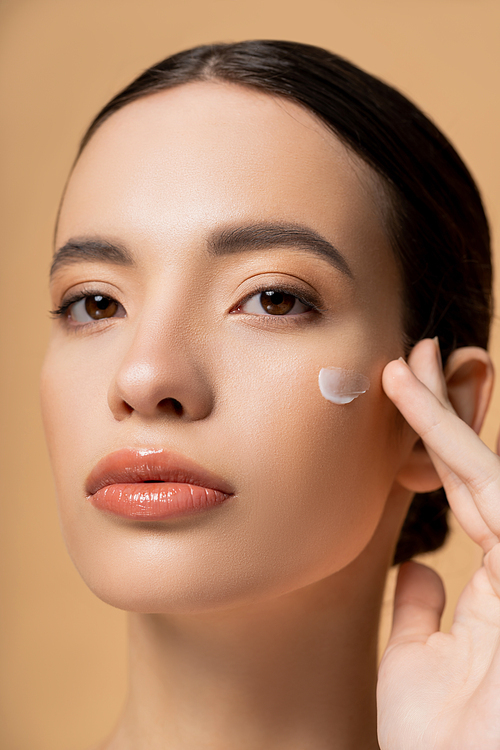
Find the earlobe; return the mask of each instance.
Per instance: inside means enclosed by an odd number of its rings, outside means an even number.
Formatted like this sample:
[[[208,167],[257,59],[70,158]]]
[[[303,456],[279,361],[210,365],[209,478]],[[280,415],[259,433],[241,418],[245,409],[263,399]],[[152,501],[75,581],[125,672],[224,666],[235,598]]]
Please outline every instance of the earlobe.
[[[425,340],[418,343],[410,354],[409,363],[418,378],[430,388],[440,400],[447,399],[459,417],[467,423],[478,434],[480,430],[490,401],[493,388],[494,372],[490,356],[486,350],[478,347],[463,347],[456,350],[449,357],[444,370],[444,382],[441,376],[439,385],[435,366],[440,367],[440,358],[434,341]],[[415,441],[396,478],[399,484],[412,492],[421,493],[431,492],[441,487],[441,482],[430,457],[421,440],[415,437]]]
[[[423,444],[422,440],[417,438],[413,445],[411,452],[396,476],[396,480],[400,485],[414,493],[425,493],[432,492],[440,488],[442,484],[428,453]]]

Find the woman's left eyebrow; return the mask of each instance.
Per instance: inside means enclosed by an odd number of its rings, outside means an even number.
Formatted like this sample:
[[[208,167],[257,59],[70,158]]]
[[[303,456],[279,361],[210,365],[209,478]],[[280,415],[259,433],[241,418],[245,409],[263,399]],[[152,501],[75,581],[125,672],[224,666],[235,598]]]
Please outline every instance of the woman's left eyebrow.
[[[332,243],[315,231],[304,225],[290,223],[285,224],[265,222],[253,225],[236,226],[215,231],[209,239],[208,247],[210,252],[215,255],[222,255],[240,252],[264,250],[273,247],[284,247],[311,252],[324,258],[332,265],[351,279],[354,279],[354,275],[344,256]]]

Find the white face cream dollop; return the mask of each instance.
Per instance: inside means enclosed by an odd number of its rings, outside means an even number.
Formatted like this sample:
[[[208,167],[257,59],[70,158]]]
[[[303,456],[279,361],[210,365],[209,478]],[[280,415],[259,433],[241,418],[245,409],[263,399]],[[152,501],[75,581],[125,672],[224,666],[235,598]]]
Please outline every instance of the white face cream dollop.
[[[336,404],[347,404],[351,402],[359,396],[368,391],[370,384],[369,379],[364,375],[355,371],[342,369],[343,368],[330,367],[332,368],[321,368],[319,375],[319,387],[324,398]]]

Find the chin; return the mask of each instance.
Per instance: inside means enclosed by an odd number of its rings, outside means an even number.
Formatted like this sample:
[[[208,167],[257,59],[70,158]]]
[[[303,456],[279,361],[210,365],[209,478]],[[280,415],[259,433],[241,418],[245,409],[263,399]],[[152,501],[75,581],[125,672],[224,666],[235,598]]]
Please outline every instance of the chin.
[[[335,550],[335,544],[331,545],[328,556],[301,558],[297,547],[286,555],[263,555],[256,551],[242,550],[237,559],[228,549],[221,555],[208,555],[202,550],[187,546],[176,550],[165,544],[160,555],[158,545],[162,539],[144,539],[138,544],[109,544],[100,550],[86,546],[83,551],[68,545],[74,563],[86,584],[95,595],[107,604],[126,611],[147,614],[179,615],[184,614],[196,615],[267,603],[322,581],[329,587],[335,588],[335,575],[361,556],[369,541],[369,534],[366,538],[358,536],[349,547]]]

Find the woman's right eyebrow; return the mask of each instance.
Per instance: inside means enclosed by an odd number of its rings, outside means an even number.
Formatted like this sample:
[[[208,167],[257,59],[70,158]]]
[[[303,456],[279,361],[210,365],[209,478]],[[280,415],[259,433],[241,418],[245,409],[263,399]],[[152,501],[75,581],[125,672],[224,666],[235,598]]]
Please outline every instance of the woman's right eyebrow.
[[[62,267],[76,263],[92,261],[103,262],[115,265],[126,266],[134,266],[134,260],[131,254],[124,246],[99,239],[88,239],[84,238],[80,239],[75,238],[70,240],[55,252],[50,269],[50,277],[52,278]]]

